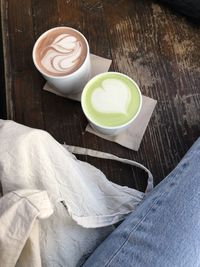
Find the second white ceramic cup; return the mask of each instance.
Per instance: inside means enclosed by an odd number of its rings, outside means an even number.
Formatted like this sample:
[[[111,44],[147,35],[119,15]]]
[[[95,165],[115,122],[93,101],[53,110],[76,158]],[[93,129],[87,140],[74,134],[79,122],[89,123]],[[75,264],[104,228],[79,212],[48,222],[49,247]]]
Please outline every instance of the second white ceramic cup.
[[[105,135],[117,135],[131,126],[132,123],[136,118],[140,112],[142,107],[142,95],[139,87],[135,81],[128,76],[124,74],[117,72],[105,72],[107,73],[102,73],[92,78],[85,86],[82,94],[81,101],[82,109],[92,128],[100,133],[104,134]],[[139,96],[139,106],[136,113],[132,117],[128,122],[118,126],[110,127],[101,125],[92,120],[90,114],[88,114],[86,106],[87,106],[87,104],[85,100],[85,96],[87,92],[87,91],[93,83],[93,81],[100,79],[102,77],[106,78],[110,78],[110,74],[111,75],[114,74],[120,77],[124,77],[130,81],[133,85],[137,91]]]
[[[75,94],[81,91],[89,80],[91,75],[91,68],[90,55],[89,46],[87,41],[83,34],[76,30],[72,28],[68,27],[57,27],[49,30],[43,33],[37,40],[34,46],[32,55],[34,64],[38,70],[53,88],[60,93],[65,95],[70,94]],[[86,44],[87,50],[86,58],[85,59],[82,65],[76,70],[72,73],[67,75],[61,76],[55,76],[44,73],[38,65],[36,59],[36,57],[37,47],[41,39],[56,29],[64,29],[62,28],[72,30],[81,35]]]

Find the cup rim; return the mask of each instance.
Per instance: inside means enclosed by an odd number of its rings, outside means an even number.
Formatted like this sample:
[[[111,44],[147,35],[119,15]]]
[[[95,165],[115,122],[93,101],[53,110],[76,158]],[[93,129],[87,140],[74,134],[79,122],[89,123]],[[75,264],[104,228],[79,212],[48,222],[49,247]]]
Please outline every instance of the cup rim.
[[[50,29],[42,33],[37,39],[33,47],[32,54],[32,56],[33,62],[38,71],[43,75],[50,78],[59,79],[63,78],[70,77],[80,70],[83,66],[86,61],[86,60],[90,54],[90,51],[88,42],[85,36],[79,31],[71,27],[65,26],[59,26],[51,28]],[[84,41],[85,41],[87,49],[87,53],[85,58],[83,62],[79,68],[77,69],[72,73],[66,75],[58,76],[51,75],[44,72],[39,66],[36,61],[36,57],[35,56],[37,47],[41,39],[50,32],[57,29],[62,29],[62,28],[66,29],[66,28],[76,32],[76,33],[80,34]]]
[[[103,128],[101,129],[111,130],[115,130],[123,128],[126,126],[127,126],[133,122],[136,118],[140,112],[142,107],[143,100],[142,99],[142,95],[139,87],[137,83],[131,78],[127,75],[119,72],[111,71],[109,72],[104,72],[94,76],[93,78],[89,80],[87,84],[85,86],[82,92],[81,99],[81,106],[84,113],[87,119],[93,124],[98,127]],[[85,110],[83,106],[83,99],[86,89],[86,88],[90,82],[91,83],[95,78],[97,78],[103,75],[108,75],[110,74],[115,74],[128,78],[135,86],[139,94],[140,102],[139,108],[138,109],[135,115],[127,122],[118,126],[105,126],[97,123],[92,120],[88,115]]]

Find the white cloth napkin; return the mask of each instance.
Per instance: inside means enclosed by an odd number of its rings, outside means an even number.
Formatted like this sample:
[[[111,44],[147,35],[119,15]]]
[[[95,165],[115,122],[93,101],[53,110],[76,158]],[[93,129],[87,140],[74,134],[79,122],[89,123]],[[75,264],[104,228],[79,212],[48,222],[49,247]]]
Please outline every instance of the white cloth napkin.
[[[140,113],[136,119],[129,128],[115,136],[111,136],[102,134],[93,129],[88,123],[86,130],[87,131],[100,137],[105,139],[119,144],[125,147],[133,150],[138,151],[144,134],[153,112],[156,105],[157,101],[149,97],[143,96],[143,104]],[[92,71],[91,78],[98,74],[108,71],[111,64],[111,60],[107,59],[91,54],[91,67]],[[71,94],[67,96],[57,92],[47,82],[43,88],[43,89],[58,95],[64,97],[77,101],[81,101],[81,92],[75,95]]]

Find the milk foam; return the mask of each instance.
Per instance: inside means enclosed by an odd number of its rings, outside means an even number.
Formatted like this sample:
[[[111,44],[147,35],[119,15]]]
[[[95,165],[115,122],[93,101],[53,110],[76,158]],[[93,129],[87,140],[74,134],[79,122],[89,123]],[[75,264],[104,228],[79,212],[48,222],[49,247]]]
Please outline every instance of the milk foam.
[[[45,48],[45,52],[43,57],[41,59],[41,63],[44,68],[51,72],[55,74],[63,74],[67,72],[69,73],[73,70],[75,66],[79,64],[80,57],[82,52],[82,46],[80,41],[74,36],[72,36],[66,33],[64,33],[56,37],[54,41]]]
[[[99,112],[104,113],[120,113],[126,115],[128,110],[129,105],[131,100],[131,95],[129,87],[122,81],[121,81],[117,79],[109,78],[102,81],[101,86],[94,89],[91,96],[91,103],[94,109]]]

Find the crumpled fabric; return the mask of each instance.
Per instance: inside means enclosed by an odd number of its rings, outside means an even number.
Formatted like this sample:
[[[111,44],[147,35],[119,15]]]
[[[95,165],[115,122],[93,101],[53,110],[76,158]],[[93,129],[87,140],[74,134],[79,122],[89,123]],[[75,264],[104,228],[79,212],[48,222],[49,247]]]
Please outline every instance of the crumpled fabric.
[[[31,190],[18,190],[7,194],[0,199],[0,266],[3,267],[14,266],[23,267],[32,266],[36,266],[40,267],[41,263],[39,241],[39,235],[38,220],[48,218],[53,212],[47,193],[45,191]]]
[[[70,267],[79,266],[105,238],[114,229],[113,224],[123,220],[129,213],[133,211],[138,204],[144,197],[143,193],[131,188],[120,186],[109,181],[101,171],[88,163],[80,161],[63,146],[56,141],[51,135],[44,131],[30,128],[11,121],[0,120],[0,180],[3,196],[0,203],[0,267],[8,267],[15,266],[16,256],[20,267],[27,266],[31,266],[36,267],[40,266],[57,267],[57,266]],[[32,210],[33,206],[24,204],[26,208],[20,208],[22,204],[20,201],[21,195],[15,192],[24,192],[22,197],[25,204],[27,199],[24,195],[29,192],[36,190],[43,195],[45,190],[45,203],[48,203],[48,216],[41,217],[39,212],[43,205],[42,201],[38,202],[42,205],[35,206],[36,210]],[[8,264],[1,265],[4,259],[13,253],[12,239],[15,238],[14,234],[20,230],[23,236],[17,238],[22,246],[14,246],[17,253]],[[5,222],[3,221],[5,212],[9,214]],[[28,258],[32,264],[26,265]],[[9,205],[4,204],[9,201]],[[6,229],[2,228],[2,223]],[[18,201],[15,197],[19,197]]]

